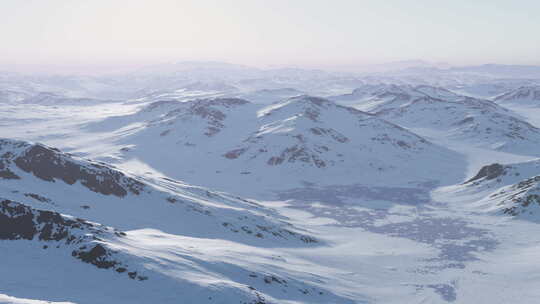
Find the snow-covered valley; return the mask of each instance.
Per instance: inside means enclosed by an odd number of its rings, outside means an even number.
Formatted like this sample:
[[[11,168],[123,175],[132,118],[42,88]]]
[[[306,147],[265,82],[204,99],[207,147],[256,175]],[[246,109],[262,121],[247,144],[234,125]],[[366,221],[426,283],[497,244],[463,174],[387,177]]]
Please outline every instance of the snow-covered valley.
[[[397,75],[344,76],[308,70],[258,70],[245,67],[217,66],[204,70],[187,66],[188,71],[165,78],[138,74],[113,80],[96,78],[50,79],[0,78],[0,249],[5,257],[0,264],[7,275],[0,277],[0,303],[479,303],[535,303],[539,297],[540,219],[540,118],[534,86],[520,86],[536,81],[487,77],[453,70],[430,75]],[[470,94],[483,91],[488,83],[497,94]]]

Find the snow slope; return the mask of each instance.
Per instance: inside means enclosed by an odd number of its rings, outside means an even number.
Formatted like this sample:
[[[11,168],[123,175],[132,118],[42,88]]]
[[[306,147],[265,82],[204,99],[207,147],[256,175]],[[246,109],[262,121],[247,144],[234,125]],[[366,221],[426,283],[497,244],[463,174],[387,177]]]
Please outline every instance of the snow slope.
[[[167,234],[157,230],[149,229],[123,232],[95,223],[49,211],[38,210],[10,200],[2,200],[0,204],[1,233],[0,240],[3,256],[10,263],[2,263],[2,268],[11,275],[0,278],[1,286],[13,295],[77,303],[177,303],[179,299],[184,303],[354,303],[350,299],[334,294],[324,286],[327,279],[304,271],[308,266],[314,271],[319,267],[286,255],[280,255],[269,249],[257,248],[217,239],[193,238]],[[1,295],[0,300],[9,303],[33,303],[29,301]]]
[[[493,100],[497,103],[503,105],[512,105],[534,107],[540,107],[540,86],[523,86],[516,89],[497,96]]]
[[[408,85],[388,84],[367,84],[353,90],[350,94],[339,95],[328,98],[340,104],[353,107],[366,112],[377,112],[382,105],[384,107],[392,105],[398,106],[415,98],[425,96],[420,92],[414,90],[412,86]]]
[[[10,140],[0,140],[0,195],[4,198],[25,203],[33,207],[43,208],[84,218],[89,218],[104,224],[127,230],[151,227],[167,232],[199,237],[215,237],[249,243],[259,243],[263,246],[270,246],[291,244],[302,245],[317,242],[313,238],[297,231],[273,211],[263,207],[254,202],[192,186],[168,179],[151,180],[138,178],[102,163],[81,159],[43,145]]]
[[[537,81],[532,79],[503,79],[482,73],[431,68],[362,76],[346,76],[299,69],[260,70],[224,65],[179,64],[163,70],[110,77],[20,77],[0,75],[0,87],[10,99],[0,100],[0,137],[19,138],[0,141],[0,248],[1,254],[0,303],[297,303],[535,303],[539,297],[540,228],[538,218],[539,182],[536,134],[508,117],[540,126],[538,111],[533,107],[510,103],[503,106],[461,94],[489,96]],[[403,128],[361,108],[368,111],[398,113],[404,107]],[[296,96],[296,91],[283,88],[344,98],[339,105],[317,97]],[[46,92],[53,98],[26,104],[21,100]],[[113,103],[95,103],[116,96],[135,98]],[[259,97],[268,97],[268,104],[259,104]],[[282,92],[285,99],[271,104]],[[50,148],[56,145],[69,154]],[[464,121],[462,128],[451,123]],[[89,103],[75,102],[85,97]],[[354,88],[360,89],[345,97]]]
[[[75,98],[69,97],[59,94],[47,92],[40,92],[36,94],[20,100],[21,103],[28,104],[47,105],[52,106],[75,105],[93,105],[101,103],[114,102],[112,101],[95,99],[91,98]]]
[[[456,197],[456,200],[468,201],[470,207],[483,212],[511,216],[536,222],[540,222],[540,160],[532,160],[530,161],[503,165],[496,163],[482,167],[476,175],[464,183],[459,185],[443,188],[442,192],[446,192]]]
[[[460,164],[459,155],[429,142],[421,137],[367,113],[350,108],[339,106],[327,100],[309,96],[299,96],[265,107],[253,104],[241,99],[225,98],[198,100],[184,103],[164,102],[151,104],[134,115],[115,117],[87,126],[86,130],[106,130],[108,125],[118,127],[105,142],[113,142],[117,150],[89,151],[91,156],[114,161],[120,166],[129,164],[129,160],[140,160],[160,173],[193,183],[241,193],[247,190],[289,189],[307,184],[355,184],[384,182],[390,184],[435,182],[448,183],[461,179],[461,175],[441,174],[450,170],[444,167],[451,162]],[[120,128],[118,121],[127,123]]]
[[[5,139],[0,141],[0,247],[10,263],[1,265],[11,276],[0,279],[5,301],[23,301],[16,298],[31,298],[50,301],[67,301],[75,303],[146,303],[154,301],[161,303],[176,303],[180,298],[186,303],[353,303],[352,299],[325,286],[336,270],[315,264],[283,252],[278,248],[295,248],[321,246],[321,242],[288,222],[287,218],[255,202],[166,179],[158,180],[136,177],[105,164],[78,158],[43,145]],[[34,284],[25,284],[29,276],[34,278]],[[101,290],[100,295],[94,294],[93,289]],[[51,283],[45,276],[58,280]]]
[[[519,115],[490,101],[459,95],[445,89],[428,86],[419,86],[415,87],[390,85],[392,86],[383,86],[374,91],[368,90],[362,93],[358,92],[357,96],[363,94],[364,98],[354,107],[373,113],[379,117],[424,134],[422,130],[432,130],[447,138],[464,142],[479,147],[485,147],[494,150],[526,155],[539,155],[535,148],[540,144],[540,130],[522,119]]]
[[[269,104],[273,103],[289,98],[305,94],[305,93],[296,89],[292,88],[279,88],[275,89],[266,89],[256,90],[248,92],[238,95],[239,98],[245,99],[250,101],[254,103]]]

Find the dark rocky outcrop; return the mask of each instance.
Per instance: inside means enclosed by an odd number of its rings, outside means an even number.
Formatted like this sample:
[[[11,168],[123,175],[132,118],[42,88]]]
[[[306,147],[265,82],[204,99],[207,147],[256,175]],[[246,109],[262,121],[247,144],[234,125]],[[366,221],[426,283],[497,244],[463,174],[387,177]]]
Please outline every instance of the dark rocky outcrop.
[[[20,179],[20,177],[10,170],[9,165],[9,158],[12,154],[8,152],[7,152],[0,156],[0,179]]]
[[[74,250],[72,253],[73,256],[87,263],[92,264],[100,268],[104,268],[106,269],[111,268],[120,263],[109,259],[110,255],[106,248],[104,248],[101,244],[97,244],[91,249],[87,251],[81,250]],[[122,267],[117,269],[117,273],[118,272],[124,272],[118,269],[126,269]]]
[[[245,152],[246,152],[247,148],[238,148],[240,149],[235,149],[228,152],[223,155],[226,158],[231,159],[235,159],[237,158]]]
[[[535,176],[523,180],[513,185],[507,189],[500,190],[500,191],[489,196],[492,198],[502,198],[499,203],[500,205],[505,206],[501,211],[505,214],[513,216],[518,216],[525,213],[532,214],[538,211],[530,207],[540,207],[540,176]]]
[[[504,171],[504,166],[500,164],[496,163],[493,164],[484,166],[480,170],[474,177],[465,182],[466,183],[472,182],[478,180],[482,178],[486,178],[487,180],[491,180],[503,175]]]
[[[51,203],[51,201],[50,199],[34,193],[25,193],[24,196],[29,197],[41,202],[46,203]]]
[[[17,240],[21,239],[32,240],[35,238],[42,241],[64,241],[69,244],[82,241],[71,232],[75,230],[78,231],[89,230],[96,234],[101,234],[98,229],[94,228],[94,225],[81,219],[73,219],[67,218],[56,212],[36,210],[22,204],[8,200],[2,200],[0,203],[0,239],[5,240]]]
[[[0,240],[33,240],[45,242],[56,242],[58,248],[61,244],[72,249],[72,256],[82,261],[104,269],[114,268],[120,273],[125,271],[127,266],[121,262],[116,252],[108,248],[100,242],[103,237],[124,237],[125,233],[100,225],[88,222],[82,219],[68,217],[52,211],[37,210],[20,203],[9,200],[0,200]],[[134,274],[131,278],[145,281],[146,277],[137,275],[137,272],[129,272]],[[41,247],[47,249],[48,245]]]
[[[22,150],[18,153],[6,152],[0,157],[0,178],[17,179],[21,178],[13,172],[12,164],[15,164],[18,168],[39,178],[46,181],[53,182],[57,180],[61,180],[70,185],[79,182],[92,191],[106,195],[112,195],[120,197],[125,197],[128,193],[139,194],[143,191],[144,185],[140,182],[127,176],[121,172],[104,165],[83,160],[78,160],[65,153],[63,153],[56,149],[39,144],[32,145],[27,143],[4,140],[0,142],[0,153],[8,143],[12,147],[16,147]]]

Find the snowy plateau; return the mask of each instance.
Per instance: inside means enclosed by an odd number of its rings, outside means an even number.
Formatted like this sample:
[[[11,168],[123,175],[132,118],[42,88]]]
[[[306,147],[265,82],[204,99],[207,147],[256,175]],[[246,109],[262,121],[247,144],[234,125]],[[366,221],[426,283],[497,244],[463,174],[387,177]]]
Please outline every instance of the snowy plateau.
[[[184,62],[149,67],[129,73],[97,76],[0,73],[0,250],[1,254],[0,303],[55,303],[102,304],[164,303],[265,304],[336,303],[538,303],[540,298],[540,102],[540,67],[528,67],[526,76],[520,73],[523,67],[490,65],[461,68],[410,68],[368,73],[342,73],[293,68],[263,69],[213,62]]]

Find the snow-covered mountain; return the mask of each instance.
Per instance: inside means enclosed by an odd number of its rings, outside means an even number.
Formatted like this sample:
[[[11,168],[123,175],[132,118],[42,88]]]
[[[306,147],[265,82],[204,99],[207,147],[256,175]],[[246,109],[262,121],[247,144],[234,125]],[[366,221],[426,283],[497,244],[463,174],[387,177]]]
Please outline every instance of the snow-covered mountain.
[[[272,249],[285,247],[294,248],[320,246],[320,240],[297,228],[276,212],[252,201],[167,179],[151,179],[134,176],[105,164],[75,157],[44,145],[4,139],[0,143],[0,248],[11,264],[2,266],[13,275],[0,280],[2,286],[20,286],[4,290],[11,296],[87,303],[88,298],[96,302],[132,303],[135,295],[138,301],[148,302],[156,300],[162,303],[173,303],[180,298],[189,303],[285,303],[295,301],[310,303],[355,303],[351,299],[338,294],[324,286],[331,279],[324,276],[325,270],[311,263]],[[86,288],[88,283],[102,291],[99,296]],[[32,286],[19,288],[32,276]],[[51,285],[50,280],[59,282]]]
[[[306,244],[316,240],[298,233],[280,218],[276,218],[274,212],[250,201],[192,186],[168,179],[151,180],[138,178],[102,163],[84,160],[43,145],[10,140],[0,140],[0,177],[2,181],[0,188],[0,197],[24,203],[34,207],[49,209],[83,218],[90,218],[104,224],[127,230],[151,227],[167,232],[200,237],[216,237],[244,242],[267,242],[272,239],[278,242]]]
[[[180,299],[188,303],[282,303],[286,301],[299,301],[313,303],[353,303],[353,301],[334,294],[323,286],[323,278],[298,271],[308,266],[305,261],[298,261],[277,255],[269,249],[257,248],[217,239],[193,238],[167,234],[157,230],[147,229],[125,232],[96,223],[50,211],[35,209],[14,201],[3,199],[0,203],[0,245],[4,258],[11,260],[8,266],[3,264],[4,270],[13,274],[0,280],[3,286],[20,286],[6,290],[40,298],[68,300],[78,303],[125,303],[158,301],[162,303],[174,303]],[[88,284],[103,291],[95,295],[88,289]],[[20,289],[28,279],[32,277],[32,284]]]
[[[353,303],[352,301],[334,294],[323,287],[321,278],[299,273],[298,269],[306,266],[298,261],[274,258],[272,251],[215,239],[192,238],[167,234],[157,230],[148,229],[124,232],[79,218],[63,215],[53,211],[38,210],[17,202],[3,199],[0,203],[0,243],[5,259],[10,259],[10,265],[4,265],[4,270],[14,273],[6,279],[0,279],[4,287],[13,284],[24,285],[30,276],[33,283],[22,290],[26,296],[35,295],[39,297],[68,299],[82,303],[99,302],[132,303],[134,294],[139,302],[158,301],[162,303],[173,303],[180,298],[189,303],[278,303],[289,300],[306,301],[312,303]],[[100,288],[101,294],[88,295],[87,283]],[[63,288],[51,288],[50,280],[63,284]],[[265,262],[273,267],[264,267]],[[22,288],[14,288],[16,293]]]
[[[340,104],[350,106],[366,112],[376,113],[385,109],[400,107],[419,98],[429,97],[441,99],[448,99],[452,100],[466,97],[457,94],[445,88],[426,85],[419,85],[415,86],[409,85],[387,84],[368,84],[355,89],[352,93],[329,97],[330,99]]]
[[[138,104],[142,104],[166,100],[186,101],[191,100],[205,98],[213,98],[229,96],[236,96],[241,94],[239,89],[234,86],[222,81],[198,81],[194,82],[187,80],[182,80],[180,81],[173,81],[173,83],[168,83],[162,87],[161,85],[150,85],[144,88],[139,89],[132,94],[137,97],[128,100],[129,103]]]
[[[498,96],[493,99],[496,103],[504,105],[515,105],[519,106],[540,107],[540,86],[523,86],[505,93]]]
[[[72,105],[95,105],[101,103],[114,102],[109,100],[102,100],[91,98],[77,98],[69,97],[59,94],[47,92],[40,92],[34,95],[29,96],[19,101],[22,103],[28,104],[45,105],[51,106]]]
[[[453,186],[448,188],[448,192],[458,197],[469,197],[470,205],[476,209],[484,212],[501,215],[511,216],[516,218],[530,220],[536,222],[540,222],[540,160],[534,160],[525,162],[505,165],[496,163],[482,167],[476,175],[464,183],[459,185]]]
[[[117,303],[248,303],[252,304],[359,303],[534,303],[540,296],[534,273],[539,273],[540,213],[539,109],[523,104],[522,96],[535,97],[534,93],[511,91],[521,87],[536,87],[539,82],[523,67],[487,66],[457,69],[412,63],[407,69],[358,74],[294,68],[264,69],[218,63],[187,62],[155,66],[132,73],[103,76],[25,75],[0,73],[0,139],[0,157],[0,250],[1,254],[0,303],[72,304]]]
[[[399,127],[355,109],[338,106],[330,101],[318,97],[304,96],[290,99],[263,109],[258,112],[259,128],[234,149],[226,153],[225,157],[237,162],[241,161],[245,166],[245,170],[256,172],[266,166],[284,167],[283,172],[291,171],[290,175],[301,167],[304,175],[309,170],[327,168],[326,174],[331,174],[334,169],[340,171],[346,168],[359,172],[366,171],[378,172],[407,170],[397,165],[402,160],[418,161],[420,157],[424,162],[437,161],[427,153],[436,153],[443,158],[453,156],[447,151],[431,144],[422,138]]]
[[[460,163],[459,155],[432,143],[419,136],[367,113],[338,105],[325,99],[308,96],[299,96],[268,106],[260,106],[241,99],[229,98],[205,99],[182,103],[169,101],[150,104],[135,114],[111,118],[87,127],[88,131],[108,129],[103,126],[114,126],[115,130],[110,138],[117,150],[90,151],[94,157],[115,161],[121,166],[128,164],[130,159],[142,160],[157,170],[171,176],[194,183],[231,190],[240,191],[248,184],[247,190],[268,189],[288,189],[307,184],[354,184],[371,183],[383,180],[390,184],[403,182],[403,176],[408,182],[445,181],[460,178],[454,175],[442,174],[449,171],[444,166],[450,162]]]
[[[105,226],[89,222],[82,219],[66,216],[53,211],[37,210],[20,203],[5,199],[0,202],[0,224],[1,228],[0,240],[15,241],[22,240],[35,241],[43,246],[42,249],[47,249],[51,246],[64,249],[73,257],[83,262],[91,264],[99,268],[108,269],[113,268],[119,273],[124,273],[132,279],[147,280],[146,276],[138,275],[136,271],[128,271],[127,266],[107,244],[105,240],[124,237],[125,233]]]
[[[0,90],[0,103],[16,103],[24,100],[28,98],[29,94],[23,91],[11,90],[7,89],[9,90]]]
[[[489,99],[491,100],[500,95],[523,86],[531,86],[538,85],[538,81],[534,79],[512,79],[505,78],[501,79],[482,79],[475,81],[459,81],[455,84],[452,84],[444,87],[463,95],[479,98]]]
[[[354,107],[371,113],[402,126],[415,130],[421,134],[440,137],[441,136],[481,147],[485,147],[496,150],[528,155],[539,155],[535,148],[540,144],[540,130],[522,119],[519,115],[488,100],[474,98],[457,94],[443,88],[428,86],[413,86],[380,85],[359,89],[351,94],[354,98]],[[334,98],[343,104],[345,96]]]
[[[338,103],[353,107],[371,113],[376,113],[385,109],[402,107],[417,99],[428,97],[446,100],[462,100],[470,97],[458,94],[448,89],[441,87],[426,85],[386,84],[368,84],[357,88],[351,92],[353,93],[334,96],[328,98]]]
[[[269,104],[274,103],[286,99],[297,96],[304,95],[305,93],[296,89],[292,88],[278,88],[276,89],[267,89],[257,90],[249,92],[244,93],[238,96],[239,97],[250,101],[254,103]]]
[[[329,97],[331,98],[328,98],[340,104],[353,107],[366,112],[377,112],[384,107],[392,105],[399,106],[403,103],[410,101],[415,98],[426,96],[422,92],[416,91],[411,85],[383,84],[367,84],[353,90],[352,93]]]
[[[63,301],[71,303],[147,303],[155,301],[162,303],[177,303],[179,299],[186,303],[284,303],[296,301],[307,303],[355,303],[350,299],[337,295],[324,286],[327,278],[304,272],[304,268],[316,271],[316,265],[262,248],[253,247],[219,239],[195,238],[168,234],[152,228],[125,232],[96,223],[50,211],[35,209],[14,201],[2,199],[0,203],[0,245],[4,259],[10,263],[3,263],[3,269],[11,276],[3,276],[0,280],[4,292],[12,296]],[[0,298],[1,303],[35,303],[30,300],[21,300],[3,295]]]
[[[524,78],[540,78],[540,66],[530,65],[515,65],[493,64],[485,64],[481,65],[471,66],[454,67],[449,69],[450,71],[455,72],[462,72],[483,75],[488,75],[493,77]]]

